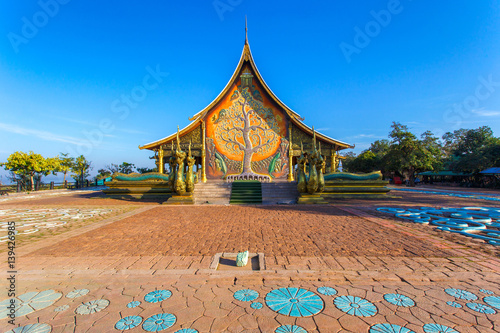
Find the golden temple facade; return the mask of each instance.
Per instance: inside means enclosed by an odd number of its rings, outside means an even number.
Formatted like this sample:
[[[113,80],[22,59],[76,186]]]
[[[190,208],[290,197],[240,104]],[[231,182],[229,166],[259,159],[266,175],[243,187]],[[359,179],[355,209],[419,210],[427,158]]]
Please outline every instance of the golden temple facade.
[[[317,132],[303,123],[303,118],[283,103],[266,84],[257,68],[251,53],[247,38],[238,64],[229,82],[219,95],[205,108],[190,118],[190,124],[176,133],[159,140],[141,146],[138,148],[154,151],[159,173],[165,173],[165,164],[173,154],[178,140],[182,151],[190,149],[197,168],[198,179],[204,182],[208,179],[233,180],[251,180],[270,181],[281,179],[294,180],[297,167],[297,160],[302,150],[308,151],[313,148],[313,138],[314,134],[326,162],[325,172],[335,172],[338,165],[340,150],[354,148],[350,144],[339,141]]]

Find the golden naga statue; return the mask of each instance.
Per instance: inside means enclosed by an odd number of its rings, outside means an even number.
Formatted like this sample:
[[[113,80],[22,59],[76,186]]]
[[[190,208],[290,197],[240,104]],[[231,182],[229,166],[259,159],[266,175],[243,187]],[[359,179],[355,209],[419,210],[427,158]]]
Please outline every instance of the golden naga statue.
[[[323,171],[326,165],[326,163],[325,159],[321,154],[321,142],[319,142],[319,150],[317,159],[316,164],[316,168],[318,179],[318,185],[317,192],[323,192],[325,188],[325,181]]]
[[[316,167],[317,162],[318,164],[318,157],[319,153],[316,149],[316,138],[314,130],[314,126],[313,128],[313,149],[312,153],[308,156],[309,168],[309,173],[307,183],[307,191],[309,194],[313,194],[317,191],[318,187],[318,173]]]
[[[307,159],[304,155],[302,141],[301,143],[301,154],[297,161],[298,165],[297,184],[297,188],[299,193],[305,193],[307,190],[306,178],[305,171]]]
[[[186,159],[187,162],[186,162],[188,166],[186,176],[186,182],[185,180],[186,186],[186,191],[191,194],[194,190],[194,178],[193,167],[195,163],[195,159],[191,154],[191,143],[190,141],[188,155]]]
[[[175,184],[175,179],[176,169],[177,163],[176,165],[176,160],[173,147],[173,143],[172,141],[171,150],[171,156],[168,161],[170,171],[168,177],[168,184],[172,191],[173,193],[175,190],[174,186]]]
[[[182,151],[180,147],[179,135],[179,131],[178,129],[177,136],[177,148],[175,152],[175,159],[177,166],[177,170],[175,176],[175,183],[174,188],[176,193],[180,195],[182,195],[186,193],[186,184],[184,178],[184,161],[186,157],[186,153]]]

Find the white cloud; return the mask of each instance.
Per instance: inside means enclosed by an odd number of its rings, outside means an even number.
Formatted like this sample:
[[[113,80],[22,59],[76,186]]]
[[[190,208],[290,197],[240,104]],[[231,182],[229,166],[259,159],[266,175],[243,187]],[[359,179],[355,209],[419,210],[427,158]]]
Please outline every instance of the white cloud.
[[[56,141],[69,143],[77,145],[81,145],[85,143],[85,141],[81,139],[76,138],[69,136],[60,135],[58,134],[40,130],[23,128],[15,125],[0,123],[0,130],[8,132],[27,136],[31,136],[50,141]]]
[[[476,114],[480,116],[487,117],[493,117],[498,116],[500,115],[500,111],[490,110],[478,109],[476,110],[472,110],[472,113]]]
[[[359,139],[363,138],[374,139],[380,139],[388,137],[386,136],[380,136],[372,134],[359,134],[359,135],[347,137],[350,139]]]

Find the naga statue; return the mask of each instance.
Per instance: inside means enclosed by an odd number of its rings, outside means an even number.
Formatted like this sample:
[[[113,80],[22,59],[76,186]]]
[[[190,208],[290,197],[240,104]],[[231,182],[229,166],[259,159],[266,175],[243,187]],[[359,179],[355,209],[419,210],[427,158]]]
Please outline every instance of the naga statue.
[[[177,165],[173,147],[173,143],[172,141],[171,152],[171,156],[168,163],[169,163],[170,171],[168,177],[168,184],[172,191],[173,193],[175,190],[175,183],[176,167]]]
[[[193,167],[195,163],[195,159],[191,154],[191,143],[190,141],[188,155],[186,159],[187,167],[188,165],[186,176],[186,182],[185,180],[186,186],[186,191],[191,194],[194,190],[194,180]]]
[[[307,190],[307,188],[305,170],[307,158],[304,155],[302,141],[301,143],[301,154],[297,161],[298,165],[297,180],[297,188],[299,193],[305,193]]]
[[[174,188],[176,193],[180,195],[182,195],[186,193],[186,185],[184,177],[184,161],[186,157],[186,153],[182,151],[180,147],[179,135],[179,131],[178,129],[177,136],[177,148],[175,152],[175,159],[177,166],[177,170],[175,176],[175,181]]]
[[[321,142],[319,142],[319,150],[317,159],[316,164],[316,169],[318,177],[318,185],[317,192],[323,192],[325,188],[325,181],[323,171],[326,165],[326,162],[324,158],[321,154]]]
[[[316,167],[317,162],[318,164],[318,156],[319,154],[316,148],[316,138],[315,133],[313,127],[313,149],[312,153],[308,156],[309,168],[308,170],[309,172],[307,183],[307,191],[309,194],[313,194],[317,191],[318,187],[318,173]]]

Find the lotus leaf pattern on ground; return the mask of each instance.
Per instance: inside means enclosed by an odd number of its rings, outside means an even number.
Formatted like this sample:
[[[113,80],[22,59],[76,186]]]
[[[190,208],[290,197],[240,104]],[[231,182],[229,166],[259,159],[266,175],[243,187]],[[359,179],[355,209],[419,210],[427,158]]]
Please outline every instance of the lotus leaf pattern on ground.
[[[160,313],[162,314],[157,314],[150,317],[145,320],[142,326],[145,331],[150,332],[155,332],[162,331],[169,328],[174,325],[177,319],[173,314],[167,313]]]
[[[138,316],[128,316],[121,319],[115,324],[115,328],[119,330],[128,330],[136,327],[139,326],[142,321],[142,317]]]
[[[75,311],[77,314],[84,315],[89,315],[94,313],[99,312],[106,308],[109,304],[109,300],[103,299],[98,299],[100,300],[95,300],[83,303],[84,304],[79,305]]]
[[[368,317],[373,316],[377,313],[377,309],[375,305],[365,299],[355,296],[340,296],[334,299],[334,303],[336,307],[347,314],[356,316],[361,317]]]
[[[280,288],[271,291],[266,296],[265,301],[268,307],[274,311],[284,315],[295,317],[303,317],[312,316],[322,311],[324,307],[323,300],[316,294],[308,290],[297,288]]]
[[[53,290],[46,290],[41,292],[29,292],[21,295],[16,298],[13,298],[15,303],[16,315],[18,317],[24,316],[31,313],[45,308],[51,305],[59,299],[63,295]],[[0,303],[0,320],[6,318],[8,313],[7,307],[10,303],[10,298],[1,302]]]
[[[243,289],[235,292],[233,296],[237,300],[245,302],[252,301],[258,298],[259,294],[255,290],[247,289]]]

